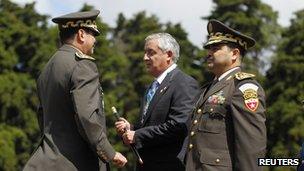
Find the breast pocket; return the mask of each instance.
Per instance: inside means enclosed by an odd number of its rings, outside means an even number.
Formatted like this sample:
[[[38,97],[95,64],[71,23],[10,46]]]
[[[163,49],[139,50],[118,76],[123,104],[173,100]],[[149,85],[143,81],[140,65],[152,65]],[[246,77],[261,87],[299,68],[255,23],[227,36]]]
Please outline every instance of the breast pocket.
[[[203,108],[203,112],[201,118],[200,124],[198,128],[199,131],[202,131],[207,133],[220,134],[225,128],[225,118],[227,110],[223,105],[207,105]]]

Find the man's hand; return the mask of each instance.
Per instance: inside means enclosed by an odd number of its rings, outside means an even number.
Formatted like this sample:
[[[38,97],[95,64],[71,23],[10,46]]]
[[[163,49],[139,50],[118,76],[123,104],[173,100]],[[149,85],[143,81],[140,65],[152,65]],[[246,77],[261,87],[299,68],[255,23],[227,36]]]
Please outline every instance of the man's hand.
[[[125,132],[122,136],[124,143],[128,145],[135,143],[134,137],[135,131],[131,131],[129,130]]]
[[[113,159],[113,164],[120,168],[124,166],[127,162],[127,160],[121,153],[117,152],[116,153]]]
[[[120,117],[118,121],[115,122],[115,125],[117,133],[122,136],[126,131],[126,130],[130,130],[130,123],[125,119],[121,117]]]

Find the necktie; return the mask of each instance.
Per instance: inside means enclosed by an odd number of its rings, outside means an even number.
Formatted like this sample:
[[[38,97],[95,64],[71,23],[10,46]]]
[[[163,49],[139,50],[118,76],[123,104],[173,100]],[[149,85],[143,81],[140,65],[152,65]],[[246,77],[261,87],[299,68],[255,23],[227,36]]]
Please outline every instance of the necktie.
[[[143,121],[145,116],[150,102],[151,102],[152,99],[160,84],[159,84],[157,80],[155,80],[150,87],[146,95],[146,102],[144,108],[144,114],[142,119],[142,123]]]
[[[147,104],[149,104],[153,97],[155,93],[159,86],[159,83],[155,80],[152,84],[148,91],[146,99]]]

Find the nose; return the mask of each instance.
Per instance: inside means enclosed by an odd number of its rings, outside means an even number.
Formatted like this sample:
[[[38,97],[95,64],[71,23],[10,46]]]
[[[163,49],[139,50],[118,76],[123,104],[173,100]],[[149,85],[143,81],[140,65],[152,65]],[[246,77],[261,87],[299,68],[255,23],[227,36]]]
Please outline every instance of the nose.
[[[96,44],[96,37],[94,35],[94,44]]]
[[[207,54],[207,58],[208,57],[212,56],[213,52],[213,50],[208,50]]]
[[[143,58],[145,62],[146,61],[150,59],[149,58],[147,54],[148,53],[145,53]]]

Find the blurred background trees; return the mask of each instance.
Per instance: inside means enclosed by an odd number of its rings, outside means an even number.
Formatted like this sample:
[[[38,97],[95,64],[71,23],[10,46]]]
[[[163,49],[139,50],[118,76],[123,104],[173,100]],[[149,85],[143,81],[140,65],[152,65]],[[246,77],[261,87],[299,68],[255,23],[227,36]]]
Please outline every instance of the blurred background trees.
[[[268,110],[267,109],[268,149],[267,157],[296,157],[304,136],[304,117],[301,102],[304,98],[304,10],[298,11],[295,18],[291,19],[291,25],[286,28],[281,27],[277,21],[278,15],[270,6],[263,3],[259,0],[213,0],[214,7],[209,16],[201,16],[205,20],[216,18],[246,34],[253,36],[257,41],[257,46],[246,55],[244,66],[245,70],[255,73],[266,90]],[[38,101],[36,93],[36,80],[44,65],[56,50],[59,45],[57,27],[49,25],[47,20],[50,16],[39,14],[34,8],[36,3],[32,3],[21,6],[8,0],[0,0],[0,150],[0,170],[21,170],[24,165],[37,145],[40,134],[36,117],[36,108]],[[128,166],[121,170],[132,170],[134,166],[134,157],[130,150],[122,144],[114,129],[114,117],[111,112],[111,106],[116,106],[120,114],[133,123],[137,120],[141,98],[146,88],[153,78],[147,73],[143,64],[144,46],[144,38],[151,33],[160,32],[167,32],[173,35],[181,45],[181,52],[178,64],[180,68],[198,80],[201,85],[212,79],[210,74],[205,68],[201,60],[207,53],[201,47],[197,47],[190,42],[187,33],[180,23],[161,23],[155,15],[147,15],[145,10],[127,19],[123,14],[119,14],[115,27],[112,28],[100,18],[97,23],[103,34],[98,37],[94,56],[101,75],[101,82],[104,92],[107,117],[108,135],[115,148],[127,156],[129,160]],[[94,9],[90,5],[84,4],[80,11]],[[285,168],[274,167],[267,170],[292,170],[295,168]],[[202,42],[206,42],[206,38],[202,38]]]

